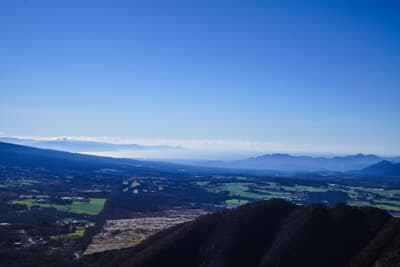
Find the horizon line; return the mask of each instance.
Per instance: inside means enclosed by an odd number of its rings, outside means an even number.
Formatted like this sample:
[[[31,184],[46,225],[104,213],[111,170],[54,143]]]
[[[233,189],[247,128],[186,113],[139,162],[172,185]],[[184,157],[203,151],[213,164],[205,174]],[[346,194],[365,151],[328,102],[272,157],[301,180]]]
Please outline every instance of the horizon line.
[[[191,150],[237,152],[257,152],[266,154],[270,153],[293,154],[298,156],[301,155],[309,156],[322,155],[338,156],[363,154],[364,155],[391,156],[399,156],[400,152],[389,151],[376,151],[380,149],[343,146],[344,145],[318,144],[293,144],[282,142],[251,141],[247,140],[219,139],[185,139],[163,138],[146,138],[130,137],[126,138],[120,137],[98,136],[35,136],[9,135],[0,134],[0,138],[13,138],[25,140],[44,141],[55,141],[59,140],[74,141],[88,141],[102,143],[108,143],[117,145],[124,144],[135,144],[145,146],[162,146],[181,147],[187,150]]]

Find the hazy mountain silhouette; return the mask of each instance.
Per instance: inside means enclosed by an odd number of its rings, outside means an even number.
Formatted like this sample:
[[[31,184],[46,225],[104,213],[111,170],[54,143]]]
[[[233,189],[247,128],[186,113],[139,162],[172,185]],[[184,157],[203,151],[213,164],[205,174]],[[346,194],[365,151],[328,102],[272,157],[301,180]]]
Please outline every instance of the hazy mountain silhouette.
[[[329,158],[323,157],[299,156],[294,156],[287,154],[267,154],[261,156],[248,158],[248,159],[233,161],[209,161],[197,162],[191,163],[195,165],[197,164],[203,166],[241,169],[264,170],[291,171],[293,172],[300,171],[304,172],[327,171],[337,171],[341,172],[355,170],[360,170],[385,159],[374,155],[368,155],[360,154]],[[393,158],[393,160],[398,160],[397,158]]]
[[[42,149],[33,147],[2,142],[0,142],[0,164],[7,165],[14,165],[26,167],[42,167],[51,169],[54,168],[62,168],[66,169],[70,168],[74,168],[78,169],[83,168],[87,169],[108,168],[132,168],[136,166],[140,166],[141,162],[129,159],[124,159],[101,157],[75,153],[46,149]]]
[[[385,160],[373,165],[363,169],[360,172],[361,174],[375,176],[391,176],[400,177],[400,163],[394,163]]]
[[[85,265],[110,267],[115,266],[149,267],[170,266],[180,267],[213,266],[226,267],[247,266],[272,267],[297,266],[318,267],[322,266],[329,267],[358,266],[362,267],[373,266],[397,266],[400,261],[400,224],[398,219],[392,217],[387,213],[379,209],[368,207],[353,207],[342,204],[329,205],[317,204],[298,206],[282,200],[276,199],[252,203],[230,210],[203,216],[193,221],[170,228],[151,237],[135,247],[128,249],[97,254],[83,260]]]
[[[12,165],[24,167],[55,169],[69,169],[92,170],[113,169],[119,171],[149,173],[156,172],[171,176],[175,178],[181,178],[185,179],[191,173],[203,173],[207,174],[214,173],[229,173],[226,169],[210,168],[184,165],[165,162],[136,160],[125,158],[117,158],[89,155],[56,150],[38,148],[29,146],[13,144],[5,142],[0,142],[0,165]],[[239,169],[231,172],[232,174],[239,175],[244,174]],[[250,172],[244,171],[248,174]]]
[[[116,144],[100,142],[90,141],[86,141],[72,140],[67,138],[63,138],[55,140],[44,140],[24,139],[4,137],[0,137],[0,141],[15,144],[30,146],[40,148],[60,150],[64,151],[73,152],[106,152],[126,150],[150,150],[173,149],[182,149],[182,147],[160,146],[146,146],[134,144]]]
[[[21,145],[18,145],[4,142],[0,142],[0,165],[11,165],[25,167],[53,169],[76,170],[86,170],[91,171],[95,170],[111,169],[115,171],[132,172],[154,172],[152,171],[173,173],[174,176],[179,176],[179,170],[182,166],[170,163],[146,161],[142,161],[124,158],[115,158],[89,155],[48,149],[44,149]]]

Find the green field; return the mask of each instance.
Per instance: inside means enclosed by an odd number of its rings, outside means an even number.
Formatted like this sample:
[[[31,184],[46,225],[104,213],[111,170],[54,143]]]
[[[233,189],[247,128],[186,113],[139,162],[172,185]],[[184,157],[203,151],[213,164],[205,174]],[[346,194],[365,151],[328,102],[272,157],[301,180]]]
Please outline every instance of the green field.
[[[78,238],[83,237],[85,231],[85,227],[83,226],[77,226],[76,229],[76,231],[72,233],[57,235],[53,235],[49,237],[52,239],[58,240],[61,239],[74,238]]]
[[[196,185],[203,188],[209,192],[220,193],[224,192],[228,194],[228,198],[224,204],[233,204],[238,205],[243,204],[247,201],[252,201],[275,198],[294,199],[298,201],[308,193],[312,194],[339,191],[347,194],[349,198],[346,203],[353,205],[366,206],[371,206],[384,209],[389,211],[396,212],[400,211],[400,189],[394,188],[380,188],[356,186],[351,186],[336,184],[315,184],[317,186],[296,184],[291,185],[286,182],[283,186],[279,182],[259,181],[253,181],[243,177],[233,177],[235,180],[224,182],[216,180],[212,181],[207,181],[195,182]]]
[[[376,205],[372,205],[375,207],[387,210],[400,211],[400,207],[398,206],[391,205],[389,204],[390,205],[380,204],[374,204]]]
[[[388,204],[395,205],[400,207],[400,200],[393,200],[383,199],[379,199],[381,200],[377,200],[373,201],[379,204]]]
[[[220,191],[225,191],[229,192],[229,196],[233,196],[251,199],[257,200],[275,198],[285,198],[286,196],[284,191],[279,191],[280,189],[276,185],[276,183],[271,183],[264,186],[257,186],[253,183],[247,183],[238,182],[234,183],[224,183],[218,184],[216,188]]]
[[[30,179],[20,179],[22,180],[17,180],[18,183],[22,185],[25,185],[30,186],[34,184],[40,183],[39,181]]]
[[[299,191],[316,192],[326,192],[330,189],[326,188],[317,187],[307,186],[298,185],[294,186],[281,186],[280,188],[284,189],[286,191]]]
[[[196,182],[197,185],[202,186],[208,185],[210,182],[206,181],[204,182]]]
[[[354,205],[365,206],[371,206],[391,211],[400,211],[400,190],[396,189],[379,188],[367,187],[354,187],[344,186],[337,190],[339,190],[348,194],[351,199],[350,204]]]
[[[40,183],[40,182],[36,180],[26,179],[19,179],[15,180],[10,180],[8,183],[4,184],[0,184],[0,188],[4,188],[13,187],[20,185],[26,186],[30,186],[34,184]]]
[[[248,201],[247,200],[235,199],[228,199],[230,200],[226,200],[225,203],[227,204],[242,205],[248,203]]]
[[[51,196],[47,195],[35,195],[35,198],[48,198]]]
[[[12,184],[0,184],[0,188],[4,188],[13,187],[16,185]]]
[[[217,186],[218,189],[222,191],[228,191],[230,196],[236,196],[253,199],[261,199],[264,197],[258,193],[248,192],[250,183],[225,183]]]
[[[102,198],[90,198],[88,202],[81,202],[75,201],[71,204],[66,205],[54,204],[42,203],[38,203],[33,199],[27,199],[15,201],[14,204],[26,205],[27,207],[37,206],[46,208],[53,207],[60,211],[80,214],[82,213],[90,215],[95,215],[99,214],[102,210],[104,206],[106,199]]]

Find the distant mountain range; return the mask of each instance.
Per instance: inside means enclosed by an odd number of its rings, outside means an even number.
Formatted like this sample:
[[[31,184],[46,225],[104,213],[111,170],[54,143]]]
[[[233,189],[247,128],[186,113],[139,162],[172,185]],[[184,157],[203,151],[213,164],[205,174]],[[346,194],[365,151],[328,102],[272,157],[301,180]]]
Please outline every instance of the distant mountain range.
[[[59,150],[71,152],[106,152],[128,150],[153,150],[176,149],[182,149],[182,147],[162,146],[145,146],[134,144],[117,144],[100,142],[90,141],[86,141],[72,140],[67,138],[63,138],[55,140],[43,140],[25,139],[5,137],[0,137],[0,142],[4,142],[41,148]]]
[[[177,177],[183,174],[182,169],[186,166],[163,162],[143,161],[125,158],[118,158],[98,156],[55,150],[45,149],[8,143],[4,142],[0,142],[0,166],[15,166],[33,168],[42,168],[50,170],[60,170],[99,171],[126,173],[145,174],[156,172],[163,173]],[[203,169],[208,169],[203,167],[199,168],[192,169]]]
[[[60,168],[67,169],[100,169],[105,168],[126,170],[129,169],[134,169],[139,166],[143,166],[141,162],[136,160],[101,157],[76,153],[38,148],[27,146],[8,143],[4,142],[0,142],[0,165],[12,165],[26,167],[30,167],[52,169],[56,169]]]
[[[194,174],[199,173],[216,174],[245,175],[288,177],[300,177],[321,179],[325,179],[327,174],[336,177],[343,177],[348,175],[356,177],[377,176],[389,178],[392,177],[400,177],[400,163],[393,163],[373,155],[360,155],[342,157],[328,158],[297,157],[283,154],[275,154],[238,161],[226,162],[221,161],[193,162],[190,165],[181,163],[172,163],[156,161],[148,161],[136,160],[125,158],[116,158],[96,156],[56,150],[44,149],[22,145],[13,144],[5,142],[0,142],[0,164],[11,165],[51,168],[100,169],[104,169],[108,168],[126,171],[150,170],[165,171],[175,175],[180,174]],[[352,171],[326,171],[327,166],[333,168],[349,169]],[[310,164],[317,164],[318,163],[325,164],[320,167]]]
[[[28,146],[15,144],[4,142],[0,142],[0,165],[8,165],[26,167],[52,169],[60,169],[69,170],[67,169],[92,171],[101,170],[112,170],[127,173],[133,173],[137,174],[142,173],[150,173],[157,172],[158,174],[162,173],[169,177],[178,179],[182,178],[185,179],[192,174],[226,174],[239,175],[250,174],[252,171],[244,170],[232,170],[213,168],[193,166],[156,161],[147,161],[124,158],[117,158],[91,155],[55,150],[39,148]]]
[[[294,172],[311,172],[326,171],[343,172],[362,169],[385,160],[389,160],[393,162],[400,162],[400,157],[396,158],[384,158],[374,155],[366,155],[362,154],[343,156],[339,157],[339,156],[330,158],[324,157],[298,156],[294,156],[287,154],[269,154],[260,156],[248,158],[248,159],[233,161],[192,161],[191,164],[196,165],[210,167],[242,169],[259,170],[270,170]]]
[[[182,267],[193,266],[241,267],[245,266],[272,267],[278,266],[283,267],[301,266],[314,267],[332,267],[345,266],[349,267],[398,266],[400,259],[398,252],[400,248],[400,221],[381,210],[369,207],[353,207],[343,204],[325,205],[321,204],[297,205],[278,199],[273,199],[240,206],[236,209],[205,215],[193,221],[181,224],[155,234],[134,247],[123,250],[106,252],[87,257],[76,263],[79,265],[113,267],[122,266],[143,267],[176,266]]]

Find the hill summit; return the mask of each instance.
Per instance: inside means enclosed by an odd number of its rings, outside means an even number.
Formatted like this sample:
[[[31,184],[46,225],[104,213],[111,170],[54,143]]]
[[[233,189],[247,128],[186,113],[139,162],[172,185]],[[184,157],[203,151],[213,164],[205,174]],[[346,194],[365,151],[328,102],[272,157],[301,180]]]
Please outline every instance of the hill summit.
[[[361,170],[361,174],[375,176],[393,176],[400,177],[400,163],[393,163],[389,161],[385,160],[380,162],[379,162]]]
[[[157,266],[224,266],[228,267],[245,266],[275,267],[280,266],[319,266],[353,266],[397,266],[400,261],[399,253],[400,249],[400,222],[382,210],[369,207],[356,207],[339,204],[332,205],[314,204],[299,206],[280,199],[274,199],[244,205],[232,210],[223,211],[203,216],[193,221],[176,226],[163,231],[149,238],[139,245],[133,248],[94,255],[83,260],[90,266],[144,266],[148,267]]]

